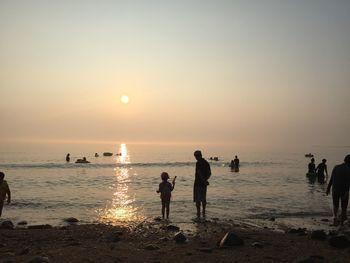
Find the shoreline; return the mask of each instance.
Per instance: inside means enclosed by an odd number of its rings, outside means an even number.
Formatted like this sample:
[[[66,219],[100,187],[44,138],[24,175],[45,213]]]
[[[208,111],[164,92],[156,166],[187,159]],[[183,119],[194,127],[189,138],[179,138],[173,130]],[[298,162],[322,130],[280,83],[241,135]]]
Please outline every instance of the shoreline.
[[[37,225],[34,229],[29,226],[12,229],[0,229],[0,256],[1,262],[156,262],[309,262],[348,262],[350,255],[350,242],[344,249],[336,248],[330,244],[331,239],[339,235],[344,235],[350,241],[350,227],[349,222],[343,227],[336,230],[322,231],[309,231],[303,228],[293,228],[286,231],[276,231],[271,228],[260,228],[233,221],[220,221],[218,218],[191,223],[186,225],[173,223],[165,221],[146,221],[133,225],[116,226],[105,224],[68,224],[64,226]],[[240,238],[244,244],[222,248],[218,245],[224,236],[230,231]],[[180,230],[186,238],[185,242],[175,242],[174,237]]]

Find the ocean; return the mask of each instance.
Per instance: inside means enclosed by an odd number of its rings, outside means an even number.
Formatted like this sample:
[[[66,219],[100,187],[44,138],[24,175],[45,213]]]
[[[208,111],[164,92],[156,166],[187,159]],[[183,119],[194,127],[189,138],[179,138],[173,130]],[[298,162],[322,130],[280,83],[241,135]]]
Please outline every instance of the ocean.
[[[178,224],[192,222],[197,210],[192,200],[195,163],[193,152],[197,149],[202,150],[204,158],[210,162],[212,173],[207,195],[207,218],[216,218],[220,220],[232,220],[262,225],[272,217],[286,224],[292,225],[308,221],[311,225],[314,218],[332,218],[331,198],[325,195],[326,185],[306,177],[307,167],[310,159],[303,156],[310,151],[315,155],[316,166],[323,158],[327,158],[329,176],[335,164],[342,163],[345,155],[350,152],[350,147],[314,147],[305,152],[301,151],[257,151],[220,145],[178,145],[142,144],[90,145],[67,144],[65,145],[44,145],[25,147],[8,147],[0,151],[0,171],[4,172],[12,193],[12,204],[4,206],[2,219],[9,219],[15,222],[25,220],[30,224],[44,224],[61,225],[64,218],[75,217],[83,223],[131,224],[149,220],[161,215],[161,207],[159,195],[156,191],[161,180],[159,175],[164,171],[169,172],[170,180],[177,175],[176,185],[172,195],[170,215],[171,221]],[[239,172],[233,172],[228,165],[237,154],[241,164]],[[75,164],[75,160],[85,156],[90,164]],[[71,163],[66,163],[65,157],[67,153],[71,153]],[[104,157],[102,152],[113,152],[113,156]],[[210,161],[209,157],[218,156],[219,161]],[[100,157],[94,157],[96,151]]]

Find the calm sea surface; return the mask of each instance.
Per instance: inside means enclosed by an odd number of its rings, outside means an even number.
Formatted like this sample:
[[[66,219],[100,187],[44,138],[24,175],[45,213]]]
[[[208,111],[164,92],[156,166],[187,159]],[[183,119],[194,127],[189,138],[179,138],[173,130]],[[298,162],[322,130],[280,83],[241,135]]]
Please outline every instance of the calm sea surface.
[[[121,144],[104,146],[90,145],[86,146],[68,145],[31,147],[23,150],[15,150],[9,147],[0,151],[0,171],[5,172],[7,180],[12,192],[12,204],[4,207],[3,217],[15,221],[26,220],[30,224],[47,223],[57,225],[62,224],[62,219],[73,216],[85,222],[119,223],[149,219],[160,215],[160,199],[156,192],[160,179],[161,172],[167,171],[171,178],[177,176],[176,186],[173,192],[170,217],[173,222],[182,223],[190,222],[195,217],[195,207],[192,200],[195,160],[192,152],[198,148],[202,149],[204,157],[208,160],[210,156],[218,156],[220,160],[216,162],[211,162],[212,174],[208,191],[208,218],[214,218],[253,221],[263,220],[273,216],[277,218],[290,218],[327,217],[331,216],[331,198],[325,196],[326,184],[311,181],[305,176],[309,159],[304,157],[305,152],[258,152],[241,150],[237,152],[229,147],[216,146],[140,145]],[[317,165],[325,157],[328,161],[328,170],[330,174],[334,165],[342,162],[345,155],[349,153],[350,148],[316,147],[311,150],[315,155]],[[236,153],[241,161],[240,172],[232,172],[228,165]],[[74,164],[75,159],[86,156],[91,164]],[[119,153],[122,156],[102,157],[104,151]],[[66,163],[65,154],[71,152],[71,163]],[[95,151],[99,153],[100,157],[94,158]]]

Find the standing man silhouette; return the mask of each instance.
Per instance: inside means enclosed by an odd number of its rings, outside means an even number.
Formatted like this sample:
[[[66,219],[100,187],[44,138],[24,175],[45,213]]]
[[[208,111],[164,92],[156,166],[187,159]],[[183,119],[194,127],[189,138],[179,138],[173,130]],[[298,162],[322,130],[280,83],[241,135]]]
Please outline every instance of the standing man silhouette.
[[[0,172],[0,218],[2,214],[2,211],[5,199],[7,195],[7,204],[10,204],[11,200],[11,194],[10,189],[6,181],[5,179],[4,181],[5,174],[2,172]]]
[[[211,171],[209,163],[202,157],[202,155],[201,151],[197,150],[194,153],[194,157],[196,158],[197,162],[196,161],[195,176],[193,195],[193,200],[196,204],[197,212],[197,218],[201,217],[200,216],[200,211],[201,205],[202,203],[202,213],[203,217],[205,217],[206,211],[206,199],[207,187],[209,184],[208,179],[209,179],[211,175]]]
[[[333,210],[334,220],[334,225],[338,225],[339,221],[338,214],[339,204],[339,200],[341,204],[341,209],[340,224],[342,225],[347,218],[347,210],[349,198],[350,180],[350,155],[347,155],[344,160],[344,163],[335,166],[332,172],[331,178],[328,185],[326,193],[328,195],[330,192],[331,187],[332,189]]]

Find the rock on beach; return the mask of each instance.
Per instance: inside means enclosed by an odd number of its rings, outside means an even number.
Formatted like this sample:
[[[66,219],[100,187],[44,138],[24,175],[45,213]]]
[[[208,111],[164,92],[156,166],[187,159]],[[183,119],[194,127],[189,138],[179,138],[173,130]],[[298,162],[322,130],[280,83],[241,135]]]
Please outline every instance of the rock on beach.
[[[244,244],[244,240],[239,237],[234,232],[230,231],[231,232],[227,232],[223,238],[221,240],[219,244],[220,247],[222,248],[234,246],[240,246]]]

